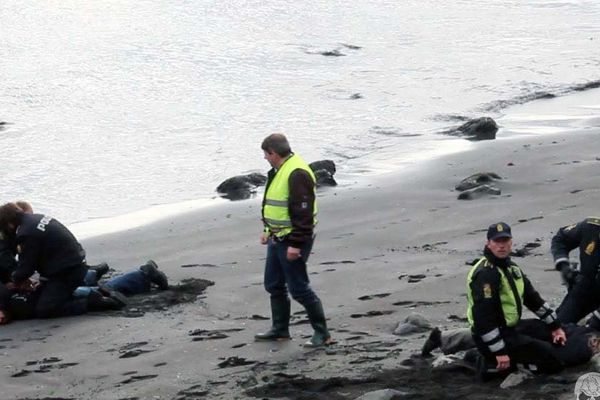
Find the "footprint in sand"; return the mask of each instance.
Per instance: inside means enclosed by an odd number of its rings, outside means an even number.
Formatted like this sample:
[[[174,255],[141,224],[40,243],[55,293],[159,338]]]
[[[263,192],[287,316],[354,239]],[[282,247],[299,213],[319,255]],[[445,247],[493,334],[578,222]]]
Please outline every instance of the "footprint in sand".
[[[358,298],[358,300],[364,301],[369,300],[371,300],[375,298],[384,298],[390,295],[392,293],[380,293],[382,294],[365,295]]]

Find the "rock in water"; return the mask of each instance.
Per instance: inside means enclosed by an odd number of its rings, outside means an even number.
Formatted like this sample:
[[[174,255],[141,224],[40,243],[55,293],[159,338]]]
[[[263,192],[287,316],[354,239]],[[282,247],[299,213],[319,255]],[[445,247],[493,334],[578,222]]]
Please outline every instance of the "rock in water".
[[[336,172],[336,167],[334,161],[330,160],[321,160],[310,163],[309,166],[313,171],[315,175],[317,187],[324,186],[336,186],[337,184],[333,176]]]
[[[441,133],[457,136],[462,136],[469,140],[475,141],[486,140],[492,140],[496,138],[496,133],[498,130],[498,126],[492,118],[488,117],[482,117],[480,118],[473,119],[454,129],[447,130]]]
[[[463,191],[474,188],[478,186],[492,182],[496,180],[501,180],[502,178],[497,174],[493,172],[481,172],[472,175],[462,180],[454,189],[458,191]]]
[[[256,191],[256,188],[265,184],[267,180],[266,176],[259,173],[252,173],[245,175],[241,175],[235,176],[224,181],[216,188],[217,192],[223,197],[232,200],[241,200],[250,198]]]

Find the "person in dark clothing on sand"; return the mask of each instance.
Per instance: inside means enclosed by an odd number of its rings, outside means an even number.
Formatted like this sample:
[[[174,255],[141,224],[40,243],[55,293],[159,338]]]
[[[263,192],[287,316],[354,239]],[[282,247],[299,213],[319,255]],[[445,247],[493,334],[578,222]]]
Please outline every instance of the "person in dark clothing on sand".
[[[82,314],[91,309],[111,309],[124,306],[118,300],[108,297],[75,298],[72,293],[77,287],[82,285],[88,268],[85,262],[85,252],[71,232],[57,220],[44,215],[26,213],[14,203],[7,203],[0,207],[0,229],[5,240],[14,244],[19,255],[16,269],[11,273],[10,280],[4,287],[9,291],[23,291],[28,293],[28,303],[35,303],[34,315],[38,318],[46,318]],[[37,271],[40,276],[39,284],[30,291],[30,278]]]
[[[529,367],[531,371],[550,373],[560,371],[564,366],[554,350],[554,345],[560,346],[566,344],[566,336],[555,313],[541,297],[524,273],[509,257],[512,247],[512,236],[510,227],[502,222],[489,226],[487,234],[487,241],[484,251],[484,256],[476,263],[467,276],[467,289],[468,305],[467,316],[475,343],[481,355],[478,371],[481,378],[486,379],[497,373],[508,372],[519,364]],[[524,305],[539,317],[548,328],[550,333],[521,329],[528,321],[520,319]]]
[[[264,157],[273,168],[269,171],[262,207],[262,217],[264,224],[264,230],[260,239],[261,243],[267,245],[267,254],[264,279],[265,288],[270,295],[272,318],[272,328],[266,332],[255,335],[255,340],[284,340],[289,338],[290,301],[288,295],[288,291],[294,299],[304,306],[309,320],[314,330],[314,335],[304,346],[313,347],[331,344],[332,340],[328,330],[322,304],[319,298],[310,287],[306,264],[313,245],[317,211],[314,174],[308,165],[297,155],[292,152],[287,139],[283,134],[272,134],[265,138],[261,147],[264,152]]]

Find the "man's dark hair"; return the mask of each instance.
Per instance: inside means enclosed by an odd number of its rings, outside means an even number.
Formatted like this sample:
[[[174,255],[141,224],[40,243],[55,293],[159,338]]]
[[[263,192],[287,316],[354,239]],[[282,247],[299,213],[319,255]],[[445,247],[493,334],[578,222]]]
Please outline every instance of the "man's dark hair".
[[[263,141],[261,146],[262,150],[263,150],[269,153],[273,152],[277,154],[282,157],[287,157],[291,153],[291,149],[289,143],[287,139],[283,134],[279,133],[275,133],[266,137]]]
[[[10,233],[12,229],[8,226],[11,224],[17,226],[20,224],[23,212],[15,203],[6,203],[0,207],[0,230],[6,233]]]

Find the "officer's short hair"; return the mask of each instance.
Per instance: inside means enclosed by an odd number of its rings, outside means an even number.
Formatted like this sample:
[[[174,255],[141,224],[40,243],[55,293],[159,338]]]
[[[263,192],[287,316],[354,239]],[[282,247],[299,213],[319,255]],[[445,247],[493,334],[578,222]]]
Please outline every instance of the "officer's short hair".
[[[0,206],[0,230],[6,233],[10,232],[9,224],[18,225],[19,226],[23,212],[15,203],[10,202]]]
[[[282,157],[287,157],[291,152],[291,148],[287,139],[286,136],[280,133],[275,133],[266,137],[263,141],[261,146],[262,150],[263,150],[269,153],[273,152],[277,154]]]

